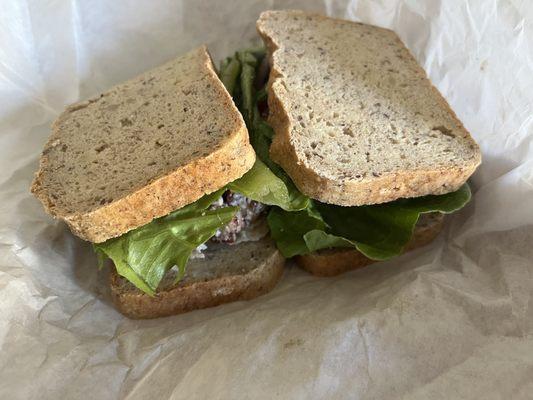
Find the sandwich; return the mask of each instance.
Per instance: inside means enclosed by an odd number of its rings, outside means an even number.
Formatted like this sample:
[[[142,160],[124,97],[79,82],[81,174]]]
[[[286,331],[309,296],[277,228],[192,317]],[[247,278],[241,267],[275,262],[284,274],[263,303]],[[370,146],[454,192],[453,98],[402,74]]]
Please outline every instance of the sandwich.
[[[381,260],[386,260],[431,241],[441,229],[443,216],[461,208],[470,200],[471,194],[467,181],[482,161],[479,147],[396,34],[392,31],[374,26],[297,11],[266,11],[257,20],[257,29],[268,50],[270,74],[267,86],[269,113],[268,121],[274,132],[268,155],[290,178],[299,191],[310,199],[307,209],[296,212],[273,209],[267,217],[272,235],[284,257],[294,257],[301,267],[316,275],[331,276]]]
[[[49,214],[64,221],[75,235],[93,244],[101,266],[106,258],[112,261],[113,271],[110,275],[111,295],[119,310],[130,318],[154,318],[221,304],[225,302],[256,297],[272,289],[282,276],[284,260],[269,237],[266,217],[269,205],[293,209],[285,184],[257,159],[241,115],[216,73],[207,50],[204,46],[119,85],[96,97],[70,106],[54,122],[51,135],[45,146],[31,189]]]
[[[53,124],[52,133],[44,149],[32,189],[49,214],[66,222],[74,234],[93,243],[99,265],[111,264],[110,292],[119,311],[131,318],[156,318],[259,296],[272,290],[282,276],[285,259],[294,258],[299,265],[315,275],[328,276],[392,257],[430,242],[440,231],[443,215],[461,209],[472,197],[466,181],[480,163],[480,152],[476,144],[399,39],[389,30],[297,11],[272,11],[261,14],[256,26],[267,48],[244,49],[223,60],[216,72],[205,45],[115,87],[97,97],[68,107]]]

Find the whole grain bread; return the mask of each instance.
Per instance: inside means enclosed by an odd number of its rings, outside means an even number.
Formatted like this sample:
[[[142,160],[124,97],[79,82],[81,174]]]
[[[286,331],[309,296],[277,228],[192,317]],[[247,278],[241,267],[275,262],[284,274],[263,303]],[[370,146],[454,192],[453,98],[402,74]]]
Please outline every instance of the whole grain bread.
[[[358,251],[353,249],[325,249],[311,254],[296,257],[297,264],[303,269],[316,276],[326,277],[335,276],[348,271],[366,266],[376,262],[366,257]],[[426,245],[433,241],[440,232],[443,225],[443,214],[437,213],[431,213],[429,214],[422,214],[415,229],[412,239],[405,248],[404,253]]]
[[[115,272],[110,276],[111,293],[116,306],[126,316],[136,319],[156,318],[219,305],[224,303],[241,300],[248,300],[266,293],[273,289],[281,277],[285,261],[270,239],[266,238],[256,242],[246,242],[232,246],[224,244],[209,244],[204,259],[194,259],[189,261],[185,276],[178,284],[174,284],[175,276],[172,270],[166,275],[154,297],[145,294]]]
[[[268,87],[270,116],[269,120],[275,131],[270,156],[285,169],[301,191],[311,197],[327,203],[350,206],[388,202],[394,199],[450,192],[459,188],[482,162],[479,148],[439,92],[432,86],[425,73],[395,33],[383,28],[297,11],[268,11],[262,13],[257,23],[257,28],[269,51],[271,68]]]
[[[178,58],[116,86],[99,96],[68,107],[53,124],[52,133],[44,149],[31,190],[40,200],[49,214],[65,221],[76,235],[92,242],[101,242],[120,235],[188,204],[238,178],[251,168],[255,160],[255,153],[249,142],[245,124],[232,99],[217,76],[206,48],[202,46]]]

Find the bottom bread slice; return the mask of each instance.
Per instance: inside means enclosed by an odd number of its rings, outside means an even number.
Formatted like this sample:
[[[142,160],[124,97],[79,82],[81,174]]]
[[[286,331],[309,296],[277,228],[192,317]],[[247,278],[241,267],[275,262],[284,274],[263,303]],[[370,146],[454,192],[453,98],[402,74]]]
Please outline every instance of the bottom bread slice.
[[[204,253],[205,258],[189,260],[185,277],[175,285],[176,273],[172,270],[165,276],[155,296],[150,296],[141,291],[113,270],[110,278],[111,292],[114,303],[120,312],[133,319],[144,319],[162,317],[214,306],[238,300],[248,300],[264,294],[273,289],[282,276],[285,260],[270,239],[266,238],[255,242],[246,242],[232,246],[224,244],[210,244]]]
[[[326,249],[306,255],[296,257],[296,261],[299,266],[310,273],[317,276],[326,277],[334,276],[348,271],[366,266],[377,261],[368,258],[358,251],[353,249],[345,249],[337,248],[335,249]],[[418,222],[411,240],[405,248],[404,252],[420,247],[424,246],[432,241],[438,235],[442,228],[444,219],[443,214],[437,213],[431,213],[427,214],[422,214]]]

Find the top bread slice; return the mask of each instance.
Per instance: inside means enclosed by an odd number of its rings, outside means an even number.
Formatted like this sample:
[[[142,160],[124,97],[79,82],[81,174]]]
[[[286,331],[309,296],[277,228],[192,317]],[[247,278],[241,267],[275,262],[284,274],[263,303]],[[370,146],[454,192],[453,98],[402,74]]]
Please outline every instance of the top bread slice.
[[[402,198],[450,192],[460,187],[482,162],[479,148],[438,91],[432,86],[425,73],[395,33],[383,28],[296,11],[269,11],[261,14],[256,26],[269,51],[271,68],[269,82],[269,120],[275,131],[270,157],[283,167],[303,193],[320,201],[346,206],[354,206],[387,202]]]
[[[40,199],[48,213],[65,221],[76,235],[92,242],[101,242],[120,235],[190,203],[240,177],[251,168],[255,160],[255,153],[249,142],[246,126],[232,99],[217,76],[206,48],[203,46],[113,88],[97,97],[69,106],[53,124],[53,131],[44,149],[31,190]]]

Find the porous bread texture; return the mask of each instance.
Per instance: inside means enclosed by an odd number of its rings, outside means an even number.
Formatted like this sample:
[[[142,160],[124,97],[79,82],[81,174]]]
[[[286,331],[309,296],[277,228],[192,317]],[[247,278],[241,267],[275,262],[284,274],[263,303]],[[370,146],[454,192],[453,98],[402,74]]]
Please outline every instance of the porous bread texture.
[[[332,249],[326,249],[306,255],[296,257],[297,264],[303,269],[316,276],[326,277],[335,276],[350,270],[357,269],[374,263],[377,261],[368,258],[355,249],[337,248]],[[444,217],[441,213],[430,213],[428,214],[422,214],[417,224],[412,238],[405,248],[404,252],[410,251],[428,244],[435,239],[442,229]]]
[[[178,58],[116,86],[100,96],[69,106],[53,124],[53,131],[44,149],[31,190],[40,200],[49,214],[65,221],[76,235],[92,242],[101,242],[120,235],[190,203],[240,177],[253,166],[255,157],[244,122],[230,96],[217,76],[206,48],[202,46]]]
[[[209,244],[204,259],[194,259],[189,261],[185,276],[178,284],[174,283],[176,275],[171,273],[166,275],[155,296],[151,297],[138,289],[125,279],[113,272],[110,279],[111,291],[114,302],[119,311],[130,318],[138,319],[155,318],[177,314],[240,300],[248,300],[266,293],[273,289],[282,276],[285,260],[270,239],[266,238],[256,242],[246,242],[232,246],[224,244]]]
[[[387,202],[402,198],[445,193],[458,189],[482,162],[479,148],[439,92],[432,86],[425,73],[394,32],[378,27],[297,11],[268,11],[262,13],[257,23],[257,28],[269,51],[271,68],[268,88],[269,120],[275,131],[270,153],[273,160],[280,164],[303,193],[320,201],[339,205],[352,206]]]

